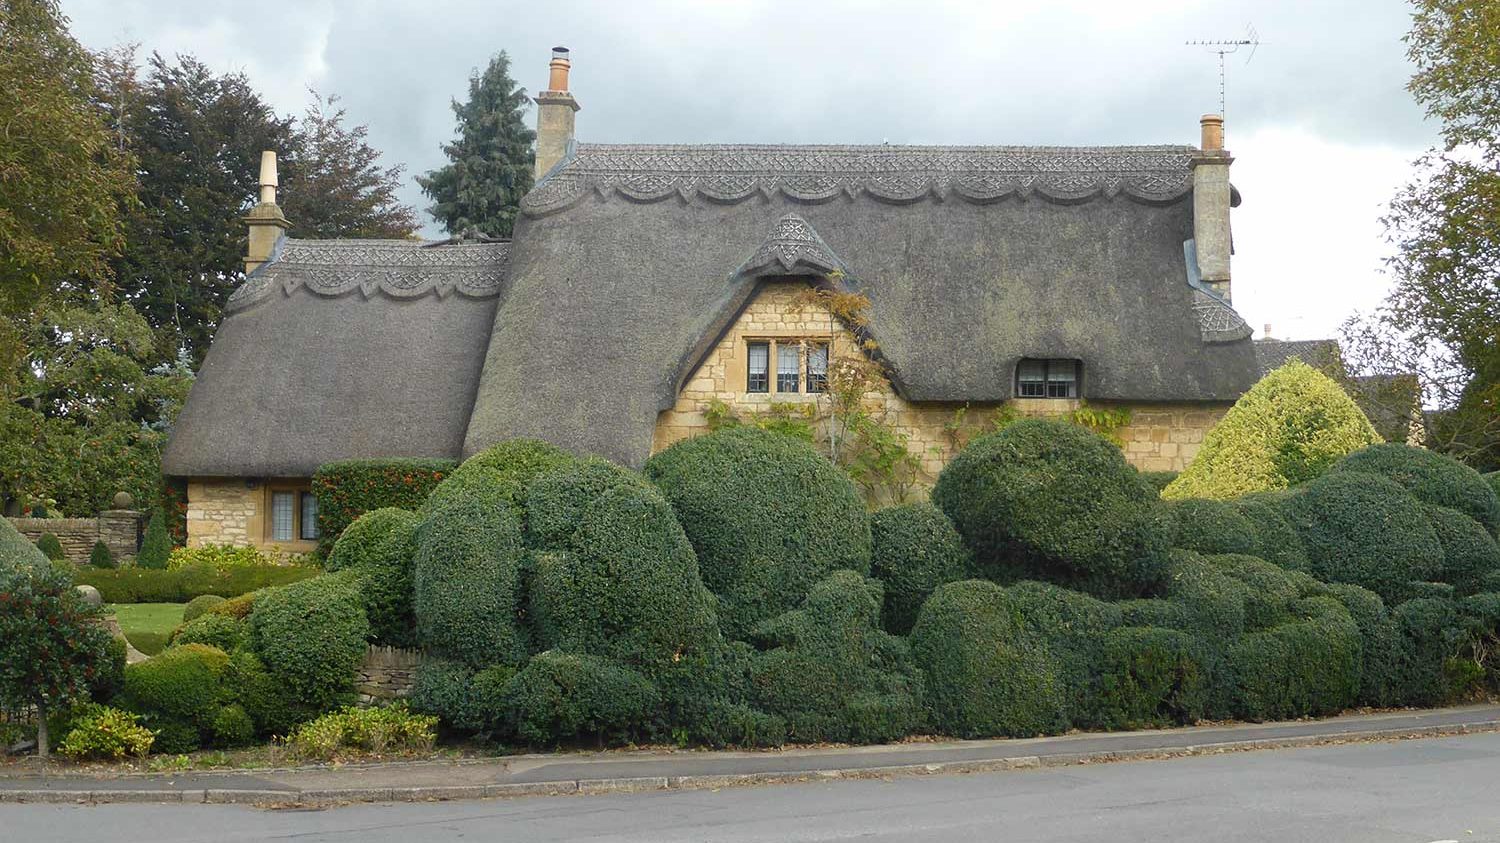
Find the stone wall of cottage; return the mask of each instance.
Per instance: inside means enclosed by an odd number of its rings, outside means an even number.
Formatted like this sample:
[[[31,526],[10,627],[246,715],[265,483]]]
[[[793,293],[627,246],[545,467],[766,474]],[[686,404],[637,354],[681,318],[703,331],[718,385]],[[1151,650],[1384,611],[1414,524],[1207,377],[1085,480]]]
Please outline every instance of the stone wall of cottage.
[[[371,645],[368,649],[358,673],[356,688],[360,704],[367,706],[407,697],[414,684],[416,672],[423,659],[422,651]]]
[[[717,401],[741,418],[827,401],[814,394],[747,393],[747,343],[753,340],[831,342],[833,359],[859,353],[857,341],[827,309],[801,298],[805,285],[799,282],[767,283],[681,388],[675,406],[659,415],[652,448],[658,451],[679,440],[709,431],[708,409]],[[919,484],[928,487],[962,444],[989,429],[1000,404],[910,403],[886,388],[866,395],[866,406],[907,437],[907,447],[921,461]],[[1143,471],[1182,470],[1196,454],[1206,432],[1225,414],[1230,402],[1211,404],[1098,404],[1099,408],[1124,407],[1132,413],[1130,423],[1119,432],[1125,456]],[[1016,399],[1008,403],[1011,412],[1024,416],[1065,415],[1080,406],[1075,401],[1048,399]],[[775,379],[774,355],[770,365],[773,390]]]
[[[260,516],[259,503],[262,494],[258,488],[248,488],[244,479],[192,480],[188,483],[187,528],[187,545],[192,548],[208,544],[221,544],[244,546],[255,544],[259,533],[254,527]]]
[[[18,531],[34,543],[45,533],[51,533],[57,537],[67,559],[76,564],[87,564],[96,541],[103,540],[117,563],[129,562],[137,553],[141,514],[134,510],[104,510],[96,518],[8,518]]]

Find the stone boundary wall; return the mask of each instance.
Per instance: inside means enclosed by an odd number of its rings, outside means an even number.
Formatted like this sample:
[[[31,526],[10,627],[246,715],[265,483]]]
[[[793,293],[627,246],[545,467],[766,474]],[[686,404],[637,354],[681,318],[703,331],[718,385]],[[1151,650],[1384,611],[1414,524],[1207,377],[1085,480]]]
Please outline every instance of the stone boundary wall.
[[[117,563],[133,559],[137,552],[141,513],[133,510],[105,510],[95,518],[45,518],[13,517],[7,518],[19,532],[34,543],[44,534],[50,532],[58,538],[67,559],[74,564],[87,564],[95,542],[103,538]]]
[[[424,654],[417,650],[370,645],[367,650],[364,660],[359,669],[356,684],[360,705],[367,706],[403,698],[409,695],[414,683],[416,670],[424,658]]]

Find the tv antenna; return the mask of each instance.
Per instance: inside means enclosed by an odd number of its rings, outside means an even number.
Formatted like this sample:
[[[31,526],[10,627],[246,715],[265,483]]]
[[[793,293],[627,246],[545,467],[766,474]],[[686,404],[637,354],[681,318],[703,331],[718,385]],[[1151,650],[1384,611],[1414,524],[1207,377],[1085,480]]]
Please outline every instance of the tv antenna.
[[[1219,69],[1219,99],[1220,105],[1219,114],[1225,117],[1226,105],[1226,67],[1225,56],[1239,52],[1244,47],[1250,47],[1244,64],[1249,64],[1261,42],[1253,25],[1247,24],[1245,37],[1237,39],[1215,40],[1190,40],[1184,43],[1189,46],[1199,46],[1217,54]]]

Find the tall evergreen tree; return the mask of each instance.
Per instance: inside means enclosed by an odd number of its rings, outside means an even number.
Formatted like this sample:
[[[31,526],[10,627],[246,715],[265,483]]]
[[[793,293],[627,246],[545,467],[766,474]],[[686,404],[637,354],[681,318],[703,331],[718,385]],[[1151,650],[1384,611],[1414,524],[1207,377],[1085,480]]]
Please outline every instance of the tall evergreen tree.
[[[292,223],[291,236],[317,238],[404,238],[412,236],[418,226],[415,209],[400,203],[395,194],[402,183],[403,166],[382,167],[379,163],[380,153],[367,143],[368,126],[345,126],[345,109],[338,107],[338,96],[323,97],[313,91],[313,100],[297,128],[295,163],[278,198],[286,216]]]
[[[526,127],[523,116],[529,102],[525,89],[518,87],[510,76],[509,57],[504,51],[492,58],[484,72],[471,74],[468,101],[451,103],[457,120],[455,140],[441,147],[450,163],[416,179],[433,203],[428,212],[451,233],[459,233],[472,227],[484,234],[497,237],[510,237],[521,199],[533,184],[535,133]]]

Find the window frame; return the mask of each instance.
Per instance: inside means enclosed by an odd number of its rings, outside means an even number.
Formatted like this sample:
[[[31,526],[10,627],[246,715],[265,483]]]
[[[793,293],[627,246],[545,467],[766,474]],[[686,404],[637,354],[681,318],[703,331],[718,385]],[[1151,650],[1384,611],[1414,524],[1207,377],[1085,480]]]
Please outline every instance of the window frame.
[[[1016,398],[1047,400],[1077,400],[1081,392],[1083,365],[1081,360],[1064,358],[1023,358],[1016,364],[1014,390]],[[1041,380],[1022,379],[1027,367],[1041,366]],[[1055,373],[1070,372],[1071,378],[1054,377]],[[1063,394],[1054,394],[1054,385],[1059,386]],[[1027,389],[1040,391],[1034,392]]]
[[[803,344],[799,339],[787,342],[775,342],[776,378],[776,394],[802,394]],[[784,358],[789,356],[793,367],[791,371],[783,371]],[[784,387],[790,382],[790,390]]]
[[[805,390],[806,394],[826,394],[828,387],[828,372],[831,360],[831,342],[809,341],[804,342],[806,367]],[[822,351],[822,371],[816,375],[813,370],[813,357],[814,351]]]
[[[318,510],[317,497],[309,490],[302,490],[297,493],[296,533],[298,540],[317,542],[320,538],[320,531],[318,521]],[[308,507],[309,501],[312,505],[312,518],[308,518]]]
[[[288,489],[271,489],[269,496],[268,539],[273,542],[288,542],[297,541],[298,499],[296,490]],[[286,536],[280,535],[278,520],[278,499],[285,499],[287,503],[287,511]]]
[[[768,394],[770,390],[770,370],[774,344],[769,340],[747,340],[746,391],[750,394]],[[765,348],[765,368],[759,375],[760,381],[757,386],[757,374],[754,369],[754,350],[758,347]]]

